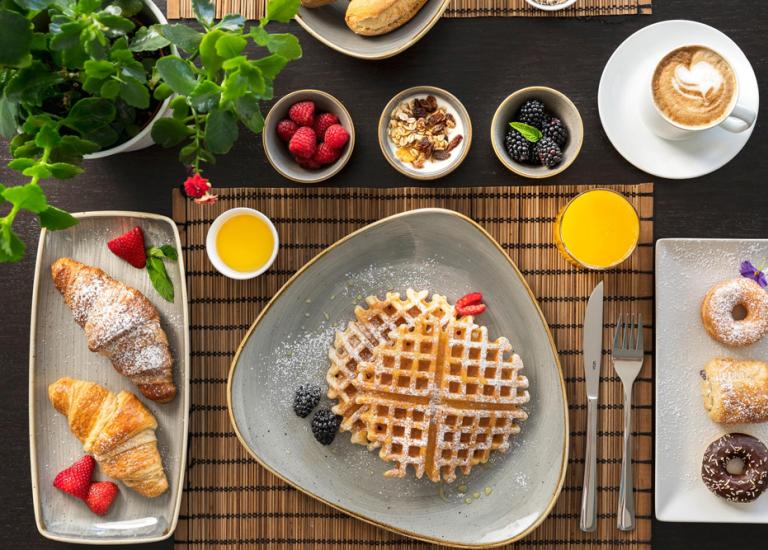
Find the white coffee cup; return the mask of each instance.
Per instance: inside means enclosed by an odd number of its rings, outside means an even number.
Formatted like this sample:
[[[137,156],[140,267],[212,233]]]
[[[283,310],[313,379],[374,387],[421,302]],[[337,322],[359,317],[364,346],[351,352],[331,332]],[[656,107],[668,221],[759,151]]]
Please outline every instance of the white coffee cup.
[[[697,44],[692,46],[700,46],[708,49],[720,56],[730,67],[735,77],[736,86],[730,108],[719,118],[706,125],[686,126],[668,118],[661,110],[655,100],[653,92],[653,75],[655,70],[668,54],[685,46],[679,46],[665,53],[654,66],[648,87],[646,89],[647,98],[643,103],[643,118],[652,131],[664,139],[675,140],[681,140],[690,138],[700,132],[709,130],[716,127],[720,127],[732,133],[741,133],[752,127],[757,117],[757,113],[752,109],[738,102],[740,86],[738,80],[738,74],[726,56],[711,47]]]

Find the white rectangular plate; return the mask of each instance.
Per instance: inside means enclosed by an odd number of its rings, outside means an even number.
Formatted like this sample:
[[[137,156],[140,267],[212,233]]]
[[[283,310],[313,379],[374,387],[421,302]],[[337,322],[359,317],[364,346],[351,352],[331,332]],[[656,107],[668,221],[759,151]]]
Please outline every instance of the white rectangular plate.
[[[656,391],[655,502],[656,518],[662,521],[749,523],[768,523],[768,495],[748,504],[731,503],[711,493],[702,482],[700,472],[703,453],[710,442],[729,432],[748,433],[768,443],[768,424],[724,425],[711,422],[704,408],[700,392],[700,372],[710,359],[717,356],[744,358],[768,359],[768,337],[749,347],[737,349],[724,346],[712,339],[703,327],[700,316],[701,302],[708,289],[720,281],[739,276],[739,264],[746,259],[758,264],[768,258],[768,240],[662,239],[656,243]]]
[[[171,219],[162,216],[131,212],[91,212],[76,214],[78,224],[66,230],[53,232],[42,230],[38,250],[33,293],[30,349],[29,404],[31,472],[35,515],[38,528],[44,536],[59,541],[96,544],[138,543],[165,539],[172,534],[178,519],[186,460],[189,387],[188,365],[189,357],[187,301],[181,245],[177,229]],[[115,393],[124,390],[136,393],[158,420],[158,444],[170,487],[166,493],[154,499],[148,499],[120,484],[120,493],[106,517],[95,516],[83,503],[54,488],[52,482],[57,473],[84,455],[82,445],[69,430],[67,419],[53,408],[48,399],[47,386],[63,376],[97,382]],[[50,265],[61,256],[101,268],[112,277],[142,292],[160,312],[162,326],[168,336],[174,358],[174,379],[179,393],[171,403],[161,405],[143,398],[131,381],[116,372],[108,359],[88,350],[85,336],[51,280]],[[175,289],[175,303],[166,302],[154,289],[145,270],[136,269],[110,252],[106,242],[138,225],[142,228],[148,245],[173,244],[179,252],[179,262],[166,262],[166,267]],[[95,480],[107,479],[96,467]]]

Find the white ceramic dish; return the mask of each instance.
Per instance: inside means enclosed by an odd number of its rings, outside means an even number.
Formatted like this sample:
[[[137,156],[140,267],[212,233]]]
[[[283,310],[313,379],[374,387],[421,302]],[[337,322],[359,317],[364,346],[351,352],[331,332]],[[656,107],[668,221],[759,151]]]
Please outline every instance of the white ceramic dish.
[[[189,352],[187,299],[180,239],[175,224],[168,217],[134,212],[85,212],[76,215],[80,223],[64,231],[42,231],[38,248],[33,294],[30,345],[29,400],[30,447],[33,500],[37,526],[42,536],[62,542],[94,544],[130,544],[162,540],[171,536],[178,520],[186,463],[189,399]],[[158,444],[169,484],[168,492],[154,499],[142,497],[118,482],[120,493],[106,517],[96,516],[82,503],[54,488],[52,482],[57,473],[84,455],[81,443],[70,431],[66,418],[55,410],[48,400],[47,386],[63,376],[94,381],[114,392],[125,390],[136,393],[158,420]],[[50,264],[63,256],[104,269],[108,274],[145,294],[158,310],[174,356],[174,380],[179,393],[169,404],[157,404],[143,398],[132,383],[114,370],[108,359],[88,350],[85,336],[51,280]],[[166,268],[175,288],[175,303],[164,301],[152,287],[146,270],[136,269],[110,252],[105,243],[137,225],[143,229],[148,245],[173,244],[179,252],[179,262],[166,262]],[[106,479],[97,466],[95,480]]]
[[[479,225],[453,211],[426,208],[389,217],[353,233],[314,258],[281,289],[256,320],[234,358],[227,391],[230,417],[241,443],[265,467],[305,493],[365,521],[418,539],[464,547],[488,547],[519,540],[535,528],[548,515],[562,487],[567,459],[568,424],[566,396],[556,350],[543,317],[522,276],[506,254]],[[426,479],[416,480],[412,473],[402,479],[385,478],[382,474],[389,466],[362,446],[352,444],[348,433],[340,433],[329,447],[315,442],[310,430],[310,419],[299,419],[290,408],[296,386],[311,381],[324,387],[328,353],[336,330],[353,318],[354,305],[370,294],[384,295],[389,290],[405,291],[409,287],[444,292],[451,301],[472,290],[482,289],[489,310],[480,318],[494,338],[505,334],[525,362],[524,374],[530,379],[530,416],[507,453],[494,453],[488,465],[474,467],[469,477],[439,486]],[[456,489],[462,485],[482,495],[468,506]]]
[[[689,44],[703,44],[723,53],[732,64],[739,78],[740,90],[740,102],[757,112],[759,111],[759,94],[756,76],[748,59],[735,42],[718,30],[698,22],[682,20],[672,20],[649,25],[627,38],[615,51],[605,66],[600,82],[598,93],[599,113],[603,128],[612,144],[623,157],[638,168],[655,176],[673,179],[683,179],[703,176],[720,168],[734,158],[747,142],[754,128],[735,134],[718,127],[701,132],[689,139],[678,141],[665,140],[653,133],[643,119],[641,105],[650,100],[650,79],[657,62],[672,49]]]
[[[740,276],[739,265],[745,259],[758,264],[768,257],[768,240],[670,239],[660,239],[656,246],[656,379],[655,504],[656,518],[662,521],[737,523],[768,523],[768,498],[766,494],[750,504],[729,503],[710,492],[702,482],[700,472],[703,454],[708,444],[728,432],[742,432],[750,434],[768,443],[768,424],[722,425],[712,422],[705,411],[700,392],[700,372],[707,361],[716,356],[766,359],[768,355],[768,338],[748,347],[738,349],[725,347],[712,339],[703,327],[700,316],[702,298],[710,287],[723,280]]]
[[[529,5],[535,8],[545,11],[559,11],[568,8],[574,4],[579,0],[566,0],[561,3],[551,5],[540,3],[535,0],[525,0]]]
[[[279,237],[276,228],[270,219],[260,211],[254,209],[243,207],[237,207],[226,211],[218,216],[211,225],[206,236],[206,251],[209,259],[217,271],[229,278],[243,280],[254,278],[268,270],[274,262],[277,256],[279,248]],[[242,272],[234,270],[224,263],[219,256],[216,244],[218,233],[223,223],[238,215],[248,215],[256,217],[263,221],[269,228],[274,241],[273,250],[269,259],[263,266],[256,270],[248,272]]]

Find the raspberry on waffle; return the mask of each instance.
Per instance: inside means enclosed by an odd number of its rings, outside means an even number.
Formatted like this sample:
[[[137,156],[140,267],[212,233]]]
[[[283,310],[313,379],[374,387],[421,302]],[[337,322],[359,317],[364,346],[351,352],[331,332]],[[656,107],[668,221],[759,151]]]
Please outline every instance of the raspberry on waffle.
[[[373,359],[362,361],[358,366],[356,403],[367,408],[359,414],[369,441],[380,447],[380,458],[396,465],[384,475],[403,478],[410,464],[419,478],[425,473],[433,481],[454,481],[457,468],[467,475],[474,465],[487,462],[492,450],[506,451],[509,446],[509,437],[520,432],[519,422],[528,418],[521,406],[529,401],[527,378],[518,373],[524,367],[519,356],[511,353],[511,345],[505,337],[490,341],[486,327],[476,325],[470,316],[440,324],[430,317],[422,317],[411,326],[400,325],[389,341],[374,349]]]
[[[330,367],[326,376],[329,389],[327,394],[329,398],[339,400],[332,410],[342,417],[340,431],[351,431],[353,442],[374,447],[378,446],[377,442],[369,440],[361,416],[367,409],[367,405],[357,403],[355,399],[358,391],[354,383],[357,378],[359,364],[372,359],[374,350],[378,345],[390,342],[389,336],[399,325],[413,326],[419,318],[433,318],[439,323],[445,323],[454,317],[454,309],[443,296],[435,295],[427,302],[428,292],[408,289],[404,300],[399,293],[388,293],[383,301],[373,295],[366,298],[367,308],[358,306],[355,310],[356,321],[350,322],[345,330],[336,333],[334,345],[329,351]]]

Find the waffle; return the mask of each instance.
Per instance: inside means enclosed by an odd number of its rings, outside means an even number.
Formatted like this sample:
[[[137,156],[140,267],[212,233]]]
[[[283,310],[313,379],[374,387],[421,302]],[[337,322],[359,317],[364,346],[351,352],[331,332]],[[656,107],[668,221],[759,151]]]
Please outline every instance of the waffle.
[[[329,389],[327,394],[329,398],[339,400],[332,410],[343,418],[339,430],[351,432],[353,442],[375,447],[379,445],[376,441],[369,441],[361,416],[367,409],[367,405],[356,403],[357,388],[354,383],[357,378],[359,363],[372,359],[374,350],[378,345],[390,342],[389,335],[399,326],[413,326],[419,319],[430,318],[444,324],[454,317],[454,309],[443,296],[435,295],[427,302],[428,292],[408,289],[404,300],[399,293],[387,293],[385,299],[381,300],[374,296],[366,297],[367,307],[358,306],[355,310],[356,321],[350,322],[345,330],[337,332],[334,345],[329,351],[330,367],[326,376]]]
[[[511,346],[505,337],[490,342],[486,327],[475,324],[471,316],[441,324],[431,317],[417,319],[413,326],[401,325],[392,336],[393,340],[375,348],[373,359],[360,362],[355,402],[366,408],[359,413],[369,441],[381,447],[379,454],[383,460],[395,463],[395,467],[384,474],[390,477],[404,477],[409,464],[420,479],[424,473],[433,481],[453,482],[458,468],[467,475],[474,465],[487,462],[492,450],[507,451],[510,436],[520,432],[519,423],[528,417],[520,407],[529,401],[528,380],[518,372],[524,367],[519,356],[511,353]]]

